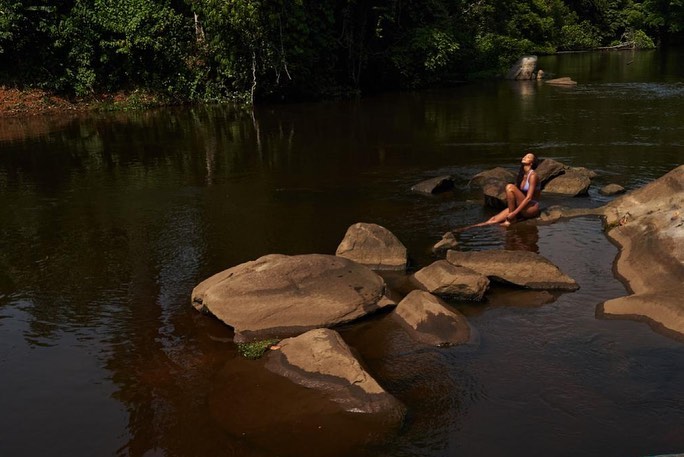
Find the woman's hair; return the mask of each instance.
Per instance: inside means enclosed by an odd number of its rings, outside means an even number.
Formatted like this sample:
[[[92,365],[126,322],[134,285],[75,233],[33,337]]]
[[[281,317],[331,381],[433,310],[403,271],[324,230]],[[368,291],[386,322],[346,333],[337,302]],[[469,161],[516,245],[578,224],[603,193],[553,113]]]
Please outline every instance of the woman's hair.
[[[516,185],[519,189],[521,186],[524,175],[524,166],[521,162],[516,180]],[[534,158],[533,163],[532,161],[531,168],[532,170],[536,170],[539,164],[539,160],[536,155],[530,152],[525,153],[528,154],[532,154]]]

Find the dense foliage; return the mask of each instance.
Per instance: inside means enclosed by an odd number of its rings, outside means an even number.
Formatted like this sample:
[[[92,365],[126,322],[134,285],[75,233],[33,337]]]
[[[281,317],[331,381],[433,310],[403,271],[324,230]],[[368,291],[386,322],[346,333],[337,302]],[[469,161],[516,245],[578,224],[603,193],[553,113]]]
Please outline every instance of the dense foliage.
[[[126,90],[141,89],[185,100],[206,100],[236,97],[319,97],[380,88],[405,88],[441,84],[500,72],[523,53],[550,53],[563,50],[580,50],[625,43],[644,48],[679,37],[684,25],[684,0],[199,0],[0,0],[0,80],[5,84],[39,87],[79,95]]]

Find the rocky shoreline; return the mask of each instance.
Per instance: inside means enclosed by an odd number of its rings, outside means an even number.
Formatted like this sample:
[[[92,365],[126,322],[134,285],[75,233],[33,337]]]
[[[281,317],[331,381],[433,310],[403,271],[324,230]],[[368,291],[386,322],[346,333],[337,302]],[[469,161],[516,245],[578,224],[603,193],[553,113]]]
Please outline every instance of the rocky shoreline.
[[[407,273],[407,252],[400,240],[384,227],[369,223],[357,223],[350,227],[334,255],[317,254],[290,256],[271,254],[221,272],[200,283],[192,292],[192,303],[198,310],[213,315],[235,329],[235,341],[247,342],[267,338],[280,340],[263,358],[264,369],[321,394],[345,413],[379,416],[389,426],[394,427],[403,420],[406,408],[379,384],[365,368],[363,362],[333,328],[346,322],[350,325],[367,315],[383,311],[402,327],[417,345],[444,346],[476,344],[477,332],[462,314],[449,304],[449,300],[482,301],[497,282],[527,290],[572,292],[580,286],[547,259],[532,252],[504,251],[459,252],[456,239],[449,249],[433,249],[442,258],[412,274]],[[617,198],[599,208],[587,209],[552,207],[545,210],[538,220],[524,222],[542,224],[555,223],[567,218],[592,215],[603,217],[607,236],[620,247],[615,271],[630,289],[631,295],[606,301],[601,310],[607,316],[632,318],[636,315],[684,337],[684,191],[684,164],[651,183]],[[377,271],[394,270],[406,275],[410,290],[392,291]],[[588,172],[569,169],[561,164],[549,162],[543,175],[558,177],[567,172],[583,185]],[[445,189],[444,176],[433,183]],[[421,193],[432,193],[421,186]],[[482,182],[495,183],[489,177]]]

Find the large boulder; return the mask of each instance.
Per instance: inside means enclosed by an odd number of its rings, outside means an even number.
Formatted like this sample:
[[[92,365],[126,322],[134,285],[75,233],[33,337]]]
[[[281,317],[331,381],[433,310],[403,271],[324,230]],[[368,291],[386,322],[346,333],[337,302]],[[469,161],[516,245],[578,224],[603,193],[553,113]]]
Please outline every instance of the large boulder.
[[[573,197],[587,194],[591,181],[585,173],[573,170],[574,169],[567,169],[565,173],[550,180],[544,187],[544,192],[556,194]]]
[[[496,181],[500,181],[506,183],[513,183],[517,176],[515,172],[501,167],[497,167],[479,173],[472,177],[468,184],[472,188],[483,188],[486,183],[493,180]]]
[[[561,175],[565,172],[566,166],[560,162],[556,161],[557,160],[546,158],[548,159],[541,159],[538,166],[535,170],[536,174],[537,174],[542,185],[543,186],[549,181],[555,177]]]
[[[385,284],[383,279],[368,268],[344,258],[318,254],[291,256],[271,254],[226,270],[207,279],[196,286],[192,292],[192,305],[199,310],[210,313],[235,329],[235,341],[249,341],[270,337],[281,337],[298,334],[314,328],[327,327],[351,321],[392,303],[385,296]]]
[[[489,207],[497,209],[503,209],[507,207],[507,201],[505,188],[507,184],[506,182],[498,180],[489,180],[484,184],[483,189],[484,204]]]
[[[580,287],[573,279],[562,273],[558,267],[540,255],[529,251],[492,250],[485,251],[464,252],[451,250],[447,252],[446,260],[454,265],[466,267],[482,274],[493,280],[532,289],[545,289],[576,290]]]
[[[603,305],[604,313],[615,315],[640,315],[684,335],[684,237],[684,164],[648,185],[619,197],[603,207],[608,229],[608,236],[620,246],[621,252],[616,264],[618,273],[627,283],[633,294],[607,301]]]
[[[445,260],[439,260],[420,270],[414,274],[414,280],[422,287],[426,290],[434,294],[442,297],[463,300],[482,300],[490,282],[487,277],[468,268],[454,265]]]
[[[379,225],[370,223],[356,223],[348,228],[344,238],[336,250],[337,256],[349,259],[376,270],[405,270],[407,263],[407,249],[395,235],[385,228]]]
[[[322,392],[331,400],[337,403],[348,412],[359,413],[381,413],[401,417],[404,413],[404,408],[401,403],[383,389],[378,383],[364,368],[338,333],[329,329],[315,329],[296,337],[283,340],[279,343],[280,349],[267,353],[265,367],[271,371],[287,378],[297,384]]]
[[[441,176],[423,181],[411,187],[411,191],[424,194],[435,194],[445,192],[454,189],[454,180],[453,176]]]
[[[523,56],[512,66],[506,76],[506,79],[513,80],[529,80],[536,79],[536,74],[535,72],[538,60],[537,56]]]
[[[471,338],[471,329],[465,317],[460,313],[448,307],[442,300],[427,292],[415,290],[408,294],[391,314],[403,324],[412,338],[422,343],[437,346],[448,346],[462,344],[469,342]]]

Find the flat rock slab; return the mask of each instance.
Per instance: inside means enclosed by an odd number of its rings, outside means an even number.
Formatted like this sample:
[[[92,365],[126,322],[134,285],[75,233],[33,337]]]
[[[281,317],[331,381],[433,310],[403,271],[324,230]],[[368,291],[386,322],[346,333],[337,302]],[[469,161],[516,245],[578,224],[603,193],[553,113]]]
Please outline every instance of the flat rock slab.
[[[455,184],[453,176],[447,176],[442,176],[423,181],[411,187],[411,191],[424,194],[435,194],[445,192],[453,189]]]
[[[539,254],[527,251],[491,250],[487,251],[465,252],[450,250],[447,254],[446,259],[450,264],[466,267],[482,274],[493,280],[533,289],[545,289],[576,290],[580,287],[573,279],[561,272],[559,268]]]
[[[415,290],[408,294],[398,305],[392,314],[394,318],[399,320],[407,329],[411,338],[422,343],[437,346],[449,346],[467,343],[471,340],[471,329],[465,317],[457,311],[449,308],[442,300],[427,292]]]
[[[559,78],[551,79],[545,81],[546,83],[547,84],[561,86],[576,86],[577,82],[573,80],[569,77],[563,77]]]
[[[466,267],[454,265],[445,260],[439,260],[420,270],[414,274],[414,280],[429,292],[442,297],[463,300],[473,300],[478,301],[482,299],[490,283],[489,279],[483,275]]]
[[[327,327],[351,321],[392,303],[384,296],[385,280],[369,269],[345,258],[318,254],[291,256],[271,254],[226,270],[211,277],[196,286],[192,293],[192,304],[198,310],[208,312],[235,329],[235,341],[251,341],[259,339],[296,335],[314,328]]]
[[[591,180],[585,173],[571,169],[567,169],[565,173],[550,180],[544,187],[544,191],[548,193],[558,194],[573,197],[581,195],[586,195],[591,182]]]
[[[344,238],[336,250],[337,256],[352,260],[375,270],[405,270],[407,263],[407,249],[395,235],[385,228],[379,225],[371,223],[356,223],[348,228]]]
[[[402,404],[383,389],[377,382],[364,368],[338,333],[329,329],[315,329],[296,337],[283,340],[279,344],[280,350],[268,352],[265,367],[271,371],[287,378],[296,383],[324,393],[329,398],[343,407],[346,411],[362,413],[382,413],[397,416],[403,416],[405,410]]]
[[[612,183],[604,186],[599,190],[599,194],[607,196],[611,196],[624,193],[627,191],[624,187],[617,184]]]

